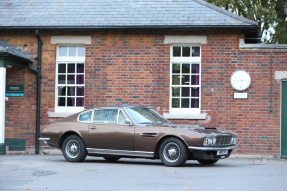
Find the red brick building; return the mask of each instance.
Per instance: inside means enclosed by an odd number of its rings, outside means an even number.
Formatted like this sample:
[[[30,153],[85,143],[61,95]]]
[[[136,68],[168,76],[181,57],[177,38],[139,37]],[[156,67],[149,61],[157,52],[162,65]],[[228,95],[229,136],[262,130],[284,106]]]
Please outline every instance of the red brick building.
[[[201,0],[175,2],[171,1],[130,1],[121,2],[116,1],[111,5],[111,1],[93,4],[94,1],[88,1],[77,7],[77,3],[63,3],[49,4],[47,9],[43,4],[26,3],[27,11],[32,16],[28,17],[20,12],[16,1],[1,5],[2,13],[12,8],[16,12],[0,21],[0,43],[2,47],[8,46],[27,55],[33,62],[29,69],[29,62],[23,64],[24,69],[15,65],[12,69],[6,69],[6,84],[24,84],[24,95],[20,97],[7,97],[5,104],[5,139],[12,142],[9,148],[13,148],[13,140],[20,139],[25,140],[26,151],[34,152],[36,143],[37,77],[40,70],[40,101],[39,126],[44,126],[70,114],[97,106],[119,104],[138,104],[152,107],[174,123],[214,126],[237,133],[241,148],[236,150],[235,154],[254,155],[287,156],[287,121],[286,87],[287,71],[287,45],[259,45],[261,35],[256,23],[223,10]],[[244,88],[231,83],[231,76],[237,71],[246,72],[251,78],[251,83]],[[98,15],[93,14],[89,7],[97,9]],[[32,6],[44,6],[35,11]],[[40,142],[40,150],[47,147]],[[38,39],[35,33],[36,29],[39,33]],[[2,68],[8,68],[4,63]],[[41,67],[37,66],[40,61]],[[116,12],[112,12],[113,7]]]

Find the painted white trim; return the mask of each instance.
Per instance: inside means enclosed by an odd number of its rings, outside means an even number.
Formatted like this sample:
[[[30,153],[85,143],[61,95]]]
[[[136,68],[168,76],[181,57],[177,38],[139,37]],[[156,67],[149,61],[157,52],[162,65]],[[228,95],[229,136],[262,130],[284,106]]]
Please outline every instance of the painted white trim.
[[[56,57],[56,66],[55,85],[55,112],[58,113],[71,113],[71,112],[75,113],[80,112],[84,110],[84,105],[83,107],[69,106],[58,106],[58,65],[62,63],[65,64],[72,63],[79,64],[83,63],[84,64],[84,68],[86,69],[85,60],[86,57],[68,57],[70,56],[64,57],[60,57],[59,54],[59,47],[63,45],[59,45],[57,46]],[[63,84],[63,86],[75,86],[73,87],[81,86],[85,87],[85,81],[84,82],[84,84],[78,84],[80,85],[72,84]],[[72,46],[83,47],[83,45],[78,45],[72,44],[66,46],[68,47]],[[84,79],[85,79],[85,71],[84,69],[84,73],[77,73],[80,74],[84,74]],[[83,96],[75,96],[77,97],[81,97],[86,98]],[[65,73],[66,77],[68,74],[69,73]],[[65,96],[66,98],[68,97],[66,96]],[[61,115],[59,116],[64,116],[62,115]]]
[[[170,114],[178,114],[183,115],[187,113],[192,114],[196,114],[194,115],[200,114],[201,104],[201,60],[202,50],[200,45],[196,45],[194,46],[190,44],[184,44],[186,45],[180,44],[173,44],[171,45],[170,46],[170,85],[169,106],[169,110]],[[200,68],[199,76],[199,85],[191,85],[187,86],[179,85],[172,85],[172,64],[175,63],[180,63],[180,64],[184,63],[199,64]],[[172,87],[176,87],[198,87],[200,88],[199,93],[199,107],[197,108],[172,108]],[[174,46],[183,46],[200,47],[200,56],[198,57],[173,57],[173,51],[172,51]],[[182,73],[179,74],[182,75]]]
[[[6,68],[4,67],[0,67],[0,144],[3,144],[5,141],[5,100],[6,82]]]
[[[164,43],[167,44],[172,44],[176,43],[183,44],[206,44],[207,42],[207,36],[165,36],[165,38]]]
[[[51,44],[91,44],[91,36],[51,36]]]
[[[206,113],[194,114],[178,114],[164,113],[163,116],[167,119],[203,119],[203,120],[207,118],[207,114]]]
[[[275,71],[275,78],[276,80],[280,80],[287,79],[287,71]]]

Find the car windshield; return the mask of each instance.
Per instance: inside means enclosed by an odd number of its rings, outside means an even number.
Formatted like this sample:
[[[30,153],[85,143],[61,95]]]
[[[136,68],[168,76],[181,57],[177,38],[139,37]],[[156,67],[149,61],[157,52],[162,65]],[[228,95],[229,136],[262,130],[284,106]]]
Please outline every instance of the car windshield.
[[[136,108],[125,108],[125,109],[131,117],[135,122],[137,124],[161,124],[166,123],[171,124],[171,122],[170,122],[161,116],[161,115],[151,108],[145,108],[137,107],[139,108],[134,107]]]

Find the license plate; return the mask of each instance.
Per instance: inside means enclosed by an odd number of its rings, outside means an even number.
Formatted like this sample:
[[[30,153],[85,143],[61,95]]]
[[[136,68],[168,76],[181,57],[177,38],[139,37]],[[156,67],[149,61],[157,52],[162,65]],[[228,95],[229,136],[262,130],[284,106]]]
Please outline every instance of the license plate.
[[[228,150],[218,150],[217,153],[217,155],[224,155],[228,154]]]

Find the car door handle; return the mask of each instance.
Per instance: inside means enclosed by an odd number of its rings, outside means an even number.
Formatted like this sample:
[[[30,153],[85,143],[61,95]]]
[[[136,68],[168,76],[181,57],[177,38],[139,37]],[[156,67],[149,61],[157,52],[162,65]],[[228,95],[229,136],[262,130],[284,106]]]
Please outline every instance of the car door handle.
[[[156,133],[144,133],[140,134],[142,137],[154,137],[158,134]]]
[[[90,129],[96,129],[96,126],[91,126]]]

